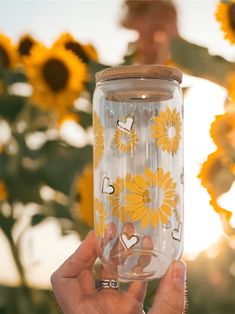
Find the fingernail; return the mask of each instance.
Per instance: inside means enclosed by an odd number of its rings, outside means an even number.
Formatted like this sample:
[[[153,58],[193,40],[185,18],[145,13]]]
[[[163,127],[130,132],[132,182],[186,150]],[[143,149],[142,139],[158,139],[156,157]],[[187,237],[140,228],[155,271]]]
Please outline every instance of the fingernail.
[[[186,266],[184,262],[180,261],[177,261],[174,263],[172,276],[172,280],[174,284],[174,285],[180,289],[182,289],[182,287],[184,287],[186,279]]]

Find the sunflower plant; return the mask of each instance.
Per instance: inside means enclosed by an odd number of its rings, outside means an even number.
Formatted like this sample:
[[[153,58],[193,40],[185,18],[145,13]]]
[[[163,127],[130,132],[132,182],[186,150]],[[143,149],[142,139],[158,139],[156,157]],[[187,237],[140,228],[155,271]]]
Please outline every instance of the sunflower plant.
[[[25,267],[21,258],[20,250],[25,231],[41,223],[49,217],[55,217],[60,224],[62,236],[73,230],[77,231],[82,240],[86,234],[93,226],[92,177],[92,144],[88,137],[92,122],[91,100],[95,84],[94,73],[106,66],[98,62],[98,56],[94,47],[90,44],[81,44],[68,34],[62,36],[51,47],[47,47],[29,34],[22,36],[16,44],[4,34],[0,34],[0,181],[0,227],[9,243],[11,251],[20,279],[21,289],[14,302],[10,302],[10,295],[4,287],[0,289],[6,296],[4,304],[0,303],[0,313],[2,308],[7,313],[53,313],[57,312],[49,300],[48,296],[32,289],[28,285]],[[62,130],[66,124],[77,125],[88,139],[78,146],[63,136]],[[27,205],[34,203],[37,209],[31,216],[29,223],[15,239],[14,230],[24,217],[24,212],[19,214],[18,206],[23,206],[27,212]],[[42,309],[41,303],[33,302],[35,298],[44,298],[45,308]],[[51,191],[51,198],[45,196],[45,189]],[[71,48],[79,47],[79,53]],[[64,43],[69,39],[69,44]],[[26,302],[21,302],[22,297]]]

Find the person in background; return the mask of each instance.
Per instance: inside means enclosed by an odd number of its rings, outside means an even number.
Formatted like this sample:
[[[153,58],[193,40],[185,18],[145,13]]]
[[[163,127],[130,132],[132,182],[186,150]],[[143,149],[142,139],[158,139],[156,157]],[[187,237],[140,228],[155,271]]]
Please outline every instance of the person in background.
[[[179,36],[177,24],[177,12],[172,2],[168,0],[163,1],[157,0],[138,0],[140,1],[125,0],[123,6],[123,17],[120,22],[122,26],[128,29],[134,30],[138,32],[138,38],[134,43],[130,43],[128,49],[130,53],[134,52],[132,63],[143,64],[166,64],[170,58],[170,46],[171,40]]]

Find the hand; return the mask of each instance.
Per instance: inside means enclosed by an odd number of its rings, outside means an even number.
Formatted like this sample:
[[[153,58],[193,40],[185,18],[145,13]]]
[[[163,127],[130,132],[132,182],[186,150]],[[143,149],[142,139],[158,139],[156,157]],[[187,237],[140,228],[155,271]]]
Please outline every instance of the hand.
[[[60,306],[65,314],[142,314],[143,308],[143,303],[145,296],[147,287],[147,283],[142,281],[136,281],[131,283],[127,291],[123,292],[112,289],[105,289],[98,291],[95,288],[93,270],[93,266],[97,256],[96,240],[94,232],[91,231],[81,245],[72,256],[67,259],[58,270],[53,273],[51,277],[51,281],[55,295]],[[185,264],[179,260],[173,263],[161,282],[152,307],[148,314],[182,314],[184,310],[185,300]],[[100,278],[112,278],[114,277],[101,266],[100,273]]]

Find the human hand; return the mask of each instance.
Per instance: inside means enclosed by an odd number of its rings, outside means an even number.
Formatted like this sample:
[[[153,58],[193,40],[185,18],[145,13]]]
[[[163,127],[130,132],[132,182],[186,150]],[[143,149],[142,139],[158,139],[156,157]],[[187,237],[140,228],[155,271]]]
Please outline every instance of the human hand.
[[[51,281],[55,295],[60,306],[65,314],[126,314],[139,314],[143,313],[143,304],[147,287],[147,283],[142,281],[131,282],[127,291],[120,291],[112,289],[105,289],[98,291],[95,288],[95,282],[93,272],[93,266],[97,256],[97,250],[95,234],[91,231],[81,245],[72,256],[71,256],[51,275]],[[180,261],[175,261],[171,266],[161,282],[153,303],[153,305],[148,314],[183,314],[185,303],[185,273],[186,271],[184,263]],[[102,266],[100,270],[100,278],[108,278],[113,279],[113,275],[107,272]]]

